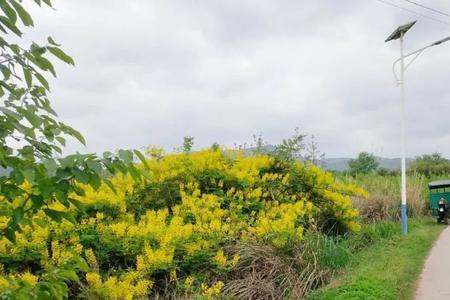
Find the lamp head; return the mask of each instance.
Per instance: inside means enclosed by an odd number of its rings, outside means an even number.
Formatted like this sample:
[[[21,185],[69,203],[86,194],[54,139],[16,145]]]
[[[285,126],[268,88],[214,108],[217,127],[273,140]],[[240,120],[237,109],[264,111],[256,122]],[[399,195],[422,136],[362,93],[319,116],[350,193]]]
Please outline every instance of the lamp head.
[[[450,37],[446,37],[448,38],[445,38],[436,42],[432,44],[432,46],[436,46],[446,42],[450,41]]]
[[[402,37],[407,32],[415,25],[417,21],[415,21],[401,26],[396,29],[386,40],[385,42],[390,42],[388,41],[396,40]]]

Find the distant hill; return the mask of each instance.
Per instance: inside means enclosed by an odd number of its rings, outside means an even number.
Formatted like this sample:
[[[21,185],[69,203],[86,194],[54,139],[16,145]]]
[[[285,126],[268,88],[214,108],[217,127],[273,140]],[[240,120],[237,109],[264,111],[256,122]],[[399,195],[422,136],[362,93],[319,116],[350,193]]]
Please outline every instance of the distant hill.
[[[333,171],[344,171],[348,170],[348,163],[351,158],[347,157],[338,157],[336,158],[326,158],[321,161],[319,165],[328,170]],[[384,168],[388,170],[396,170],[400,169],[400,158],[396,158],[376,157],[380,168]],[[273,151],[276,147],[272,145],[265,145],[263,148],[263,152],[267,153]],[[253,153],[254,148],[250,148],[244,149],[244,153],[245,152],[249,154]],[[406,158],[406,164],[408,164],[414,160],[411,158]]]
[[[326,169],[334,171],[343,171],[348,170],[349,166],[347,165],[351,158],[327,158],[323,160],[323,164]],[[400,158],[390,158],[376,157],[380,168],[384,168],[390,170],[395,170],[400,169],[401,162]],[[408,164],[414,160],[410,158],[406,158],[406,163]]]
[[[324,158],[319,165],[328,170],[335,171],[345,171],[349,169],[348,162],[353,158]],[[380,168],[384,168],[390,170],[395,170],[400,169],[400,158],[392,158],[376,157]],[[270,144],[263,147],[262,151],[266,153],[273,151],[276,147]],[[254,148],[249,148],[243,150],[249,154],[253,153]],[[406,158],[406,163],[408,164],[414,160],[410,158]]]

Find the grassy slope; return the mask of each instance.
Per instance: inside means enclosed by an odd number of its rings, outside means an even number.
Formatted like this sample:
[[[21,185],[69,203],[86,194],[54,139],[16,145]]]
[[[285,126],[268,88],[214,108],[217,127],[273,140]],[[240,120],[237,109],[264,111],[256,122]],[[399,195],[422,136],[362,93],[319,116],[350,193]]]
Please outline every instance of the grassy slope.
[[[409,234],[406,238],[397,234],[389,238],[380,240],[353,256],[349,265],[330,285],[313,293],[309,299],[317,300],[368,299],[410,299],[414,293],[417,279],[420,274],[426,257],[435,239],[445,227],[437,224],[432,220],[428,220],[410,222]]]

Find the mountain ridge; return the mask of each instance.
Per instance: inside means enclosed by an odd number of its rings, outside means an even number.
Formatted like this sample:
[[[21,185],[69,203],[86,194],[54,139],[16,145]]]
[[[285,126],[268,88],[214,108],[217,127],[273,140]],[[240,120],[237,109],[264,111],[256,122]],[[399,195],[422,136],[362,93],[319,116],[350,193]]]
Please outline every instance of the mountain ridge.
[[[339,158],[326,158],[321,160],[321,164],[325,169],[333,171],[345,171],[349,169],[348,163],[352,158],[343,157]],[[383,168],[389,170],[399,170],[401,165],[401,158],[388,158],[376,156],[376,160],[379,164],[379,168]],[[406,158],[407,165],[415,159],[410,158]]]

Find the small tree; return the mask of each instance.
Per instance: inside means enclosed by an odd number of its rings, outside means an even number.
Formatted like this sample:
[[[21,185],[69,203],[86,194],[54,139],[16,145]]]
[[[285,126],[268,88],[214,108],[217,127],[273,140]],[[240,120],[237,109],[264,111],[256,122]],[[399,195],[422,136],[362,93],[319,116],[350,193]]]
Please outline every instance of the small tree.
[[[305,160],[317,166],[319,166],[324,167],[325,163],[324,161],[325,157],[325,153],[321,152],[315,139],[315,135],[311,135],[309,142],[306,146],[306,153]]]
[[[220,145],[216,142],[215,142],[211,145],[211,149],[214,151],[219,151],[220,149]]]
[[[264,141],[262,133],[260,132],[259,134],[255,134],[253,135],[253,139],[254,145],[252,145],[252,150],[253,154],[265,154],[267,151],[267,143]]]
[[[426,154],[418,157],[411,163],[410,168],[413,171],[423,174],[427,176],[434,175],[441,175],[445,174],[450,173],[450,160],[445,158],[439,153],[434,153],[432,154]]]
[[[376,160],[375,156],[366,152],[361,152],[356,159],[352,159],[348,162],[349,168],[349,173],[352,175],[362,174],[366,174],[370,173],[374,171],[378,168],[379,163]]]
[[[194,137],[190,136],[185,136],[183,140],[183,144],[182,149],[183,152],[187,153],[191,152],[192,149],[194,144]]]
[[[283,140],[281,144],[275,146],[275,148],[272,152],[271,155],[281,160],[291,161],[296,159],[300,159],[302,152],[305,148],[304,139],[306,135],[299,133],[299,128],[296,128],[293,135],[289,138]]]

